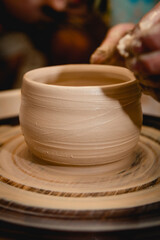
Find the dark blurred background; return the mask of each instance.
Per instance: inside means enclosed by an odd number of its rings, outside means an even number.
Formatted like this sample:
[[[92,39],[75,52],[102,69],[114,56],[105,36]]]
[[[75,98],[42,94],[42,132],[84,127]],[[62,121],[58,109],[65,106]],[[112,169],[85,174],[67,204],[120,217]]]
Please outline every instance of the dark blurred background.
[[[24,73],[32,69],[52,65],[83,63],[89,63],[90,56],[93,52],[100,44],[104,38],[110,26],[111,26],[120,22],[136,22],[149,10],[159,1],[151,0],[118,0],[68,0],[0,0],[0,90],[4,90],[21,87],[22,77]]]

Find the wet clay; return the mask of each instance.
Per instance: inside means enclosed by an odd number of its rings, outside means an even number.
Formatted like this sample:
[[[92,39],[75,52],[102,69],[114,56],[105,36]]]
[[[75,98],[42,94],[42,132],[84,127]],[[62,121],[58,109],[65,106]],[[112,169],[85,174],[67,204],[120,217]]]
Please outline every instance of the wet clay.
[[[131,72],[124,68],[111,66],[91,65],[69,65],[49,67],[33,70],[24,75],[22,90],[22,99],[20,113],[20,123],[25,140],[31,152],[39,158],[55,164],[72,165],[94,165],[109,164],[111,170],[122,169],[130,164],[132,160],[131,155],[138,142],[142,120],[141,106],[140,101],[140,92],[136,80]]]

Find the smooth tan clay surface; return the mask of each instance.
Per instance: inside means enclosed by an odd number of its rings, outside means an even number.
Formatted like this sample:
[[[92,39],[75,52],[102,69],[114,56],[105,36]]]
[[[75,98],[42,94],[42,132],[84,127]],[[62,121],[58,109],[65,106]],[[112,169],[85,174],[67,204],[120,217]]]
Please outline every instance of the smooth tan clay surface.
[[[60,77],[55,80],[53,79],[52,81],[48,82],[48,84],[66,86],[77,86],[75,87],[81,86],[79,87],[86,86],[104,86],[116,84],[121,83],[123,83],[128,80],[117,78],[119,77],[112,78],[112,76],[107,76],[105,73],[97,71],[92,71],[92,73],[89,71],[85,72],[85,73],[81,71],[74,71],[74,68],[73,70],[69,72],[65,72],[60,75]]]
[[[116,79],[113,79],[109,78],[108,77],[107,82],[105,78],[103,79],[85,79],[87,80],[83,79],[59,79],[53,83],[53,85],[70,86],[77,86],[75,87],[82,86],[97,86],[110,85],[118,83],[122,83],[124,82]]]
[[[72,165],[93,165],[108,164],[109,169],[119,170],[129,165],[132,160],[131,154],[138,142],[142,120],[140,100],[140,91],[133,75],[130,71],[124,68],[110,66],[90,65],[69,65],[49,67],[33,70],[24,75],[22,90],[22,99],[20,113],[20,123],[27,145],[32,153],[41,159],[49,161],[53,163]]]

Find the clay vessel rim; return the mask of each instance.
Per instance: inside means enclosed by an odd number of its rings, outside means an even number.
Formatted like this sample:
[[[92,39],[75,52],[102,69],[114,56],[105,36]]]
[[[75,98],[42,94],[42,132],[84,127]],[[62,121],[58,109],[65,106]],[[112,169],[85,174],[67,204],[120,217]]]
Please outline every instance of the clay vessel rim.
[[[24,80],[33,86],[33,85],[36,87],[40,87],[46,89],[80,89],[101,89],[108,88],[106,89],[121,87],[126,87],[133,84],[137,81],[133,73],[128,69],[124,67],[108,65],[92,64],[67,64],[65,65],[60,65],[50,66],[39,68],[34,69],[29,71],[24,74],[23,79]],[[102,70],[109,74],[113,73],[116,77],[116,75],[123,76],[121,77],[127,76],[124,82],[113,84],[106,85],[102,85],[76,86],[59,85],[49,84],[45,82],[40,82],[34,79],[36,73],[42,73],[47,76],[48,75],[43,73],[49,70],[50,71],[50,75],[52,75],[53,71],[56,70],[55,71],[59,69],[64,69],[70,68],[68,67],[73,68],[73,73],[76,69],[78,70],[82,70],[82,66],[85,72],[85,70],[91,71],[97,69],[97,71],[101,72]],[[117,71],[117,73],[114,72]]]

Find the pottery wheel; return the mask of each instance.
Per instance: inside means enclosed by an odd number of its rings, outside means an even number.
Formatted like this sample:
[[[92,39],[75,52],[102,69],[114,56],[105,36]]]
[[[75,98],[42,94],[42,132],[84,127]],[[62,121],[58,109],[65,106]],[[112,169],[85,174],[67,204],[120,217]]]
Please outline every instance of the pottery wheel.
[[[108,171],[112,166],[108,164],[104,165],[79,167],[71,166],[53,165],[37,158],[30,153],[24,140],[19,126],[13,127],[3,125],[0,129],[0,202],[0,219],[7,221],[25,225],[50,229],[59,230],[101,231],[137,228],[151,226],[156,226],[160,224],[160,193],[160,131],[156,129],[148,127],[143,127],[138,145],[133,153],[131,165],[126,169],[120,172]]]

